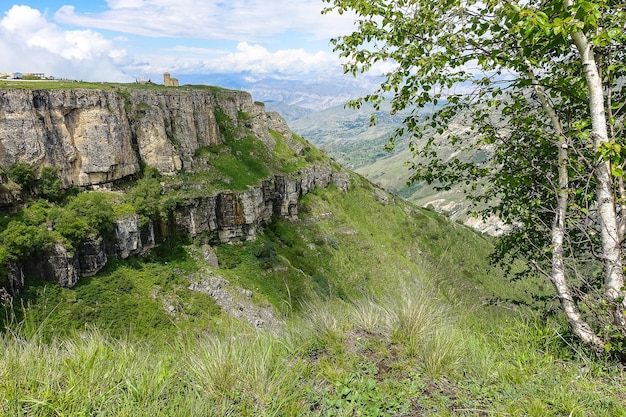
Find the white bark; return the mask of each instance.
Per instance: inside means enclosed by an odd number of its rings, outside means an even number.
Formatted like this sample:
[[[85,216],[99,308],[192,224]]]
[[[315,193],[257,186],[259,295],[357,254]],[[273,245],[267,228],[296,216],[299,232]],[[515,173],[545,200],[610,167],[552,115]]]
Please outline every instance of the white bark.
[[[573,297],[567,280],[564,259],[564,239],[566,231],[565,220],[567,216],[569,195],[568,194],[569,184],[568,161],[568,143],[560,120],[552,104],[541,85],[537,81],[533,73],[529,71],[527,75],[532,79],[535,91],[544,111],[548,114],[553,128],[557,135],[558,157],[558,172],[557,207],[551,230],[552,258],[552,267],[550,275],[550,280],[554,286],[561,303],[562,309],[573,331],[583,342],[592,346],[597,350],[601,351],[604,347],[604,342],[596,334],[582,316]]]
[[[605,294],[608,301],[615,304],[623,295],[624,280],[619,225],[616,213],[617,204],[614,192],[613,180],[609,161],[599,161],[595,171],[598,215],[599,219],[603,262],[604,260]],[[579,53],[587,85],[589,97],[589,107],[592,124],[592,130],[591,137],[596,150],[604,144],[609,142],[602,79],[593,52],[592,45],[582,31],[578,30],[571,33],[571,38]],[[624,331],[626,328],[626,318],[624,314],[624,300],[615,307],[614,313],[616,322]],[[572,0],[565,0],[565,7],[572,6]]]

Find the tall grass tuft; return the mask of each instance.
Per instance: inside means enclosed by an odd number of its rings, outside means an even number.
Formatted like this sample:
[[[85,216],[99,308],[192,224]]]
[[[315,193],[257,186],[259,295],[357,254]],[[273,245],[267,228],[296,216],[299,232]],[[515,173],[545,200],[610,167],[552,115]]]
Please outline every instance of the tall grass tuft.
[[[351,326],[347,319],[349,316],[346,311],[346,306],[342,303],[318,303],[307,303],[304,308],[302,314],[304,319],[302,325],[302,331],[306,332],[309,336],[309,341],[310,349],[314,351],[330,353],[330,354],[339,355],[343,354],[345,350],[346,332]]]
[[[384,332],[387,319],[387,313],[382,306],[371,298],[353,301],[353,307],[350,312],[350,320],[353,326],[357,330],[361,330],[371,334],[379,332]]]
[[[427,334],[420,345],[418,356],[423,372],[428,376],[432,378],[448,377],[461,372],[463,362],[462,358],[466,348],[463,342],[463,338],[459,331],[455,326],[448,324],[443,324]]]
[[[409,358],[417,359],[423,371],[429,376],[435,378],[458,371],[462,355],[463,341],[456,321],[452,319],[448,306],[427,289],[415,286],[404,287],[401,294],[387,297],[384,308],[387,315],[387,324],[390,334],[391,342],[401,347],[404,355]]]
[[[217,406],[221,413],[235,412],[239,415],[298,415],[293,405],[297,403],[300,374],[303,366],[298,359],[289,355],[290,349],[273,335],[261,333],[222,336],[204,335],[198,339],[188,353],[185,366],[189,371],[189,383],[200,391],[206,399]]]

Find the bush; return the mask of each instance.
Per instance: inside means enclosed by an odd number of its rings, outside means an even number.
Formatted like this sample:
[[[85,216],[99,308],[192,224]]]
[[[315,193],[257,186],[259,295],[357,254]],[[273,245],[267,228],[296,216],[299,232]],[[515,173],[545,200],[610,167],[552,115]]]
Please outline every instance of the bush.
[[[272,267],[277,264],[279,260],[278,255],[275,248],[272,243],[268,242],[264,242],[260,243],[256,242],[252,242],[254,243],[246,245],[251,248],[250,249],[252,253],[258,260],[261,267],[268,269]]]
[[[40,200],[31,204],[23,210],[20,214],[20,218],[22,222],[28,225],[33,226],[38,226],[43,224],[47,221],[50,208],[50,204],[42,200]]]
[[[138,180],[135,186],[128,192],[127,199],[132,205],[140,217],[140,224],[145,225],[151,220],[157,217],[159,213],[160,201],[163,189],[159,181],[155,178],[150,177]]]
[[[152,166],[148,165],[146,165],[143,169],[143,178],[146,179],[155,178],[153,179],[158,179],[161,177],[161,173],[158,170],[158,169]]]
[[[89,227],[90,234],[107,234],[111,231],[115,218],[114,211],[112,205],[108,200],[106,195],[98,192],[85,192],[79,194],[71,200],[66,209],[74,213],[76,217],[81,217],[85,220]]]
[[[30,189],[34,183],[36,177],[36,173],[35,168],[31,165],[25,162],[18,162],[13,164],[9,168],[9,178],[14,182],[19,185],[24,189]]]
[[[216,249],[216,254],[219,260],[219,264],[221,269],[234,269],[238,267],[242,262],[242,256],[243,250],[240,245],[221,244]]]
[[[64,237],[68,242],[74,248],[85,238],[90,234],[91,230],[87,220],[83,217],[77,216],[76,213],[70,210],[60,210],[55,220],[54,230]]]
[[[40,174],[40,178],[38,182],[38,186],[41,196],[50,201],[57,201],[60,199],[62,191],[62,185],[59,176],[57,167],[42,167]]]
[[[0,240],[4,247],[3,256],[8,260],[15,260],[22,259],[38,251],[43,249],[46,245],[52,241],[50,234],[44,225],[38,226],[28,225],[19,221],[11,221],[6,228],[0,235]]]

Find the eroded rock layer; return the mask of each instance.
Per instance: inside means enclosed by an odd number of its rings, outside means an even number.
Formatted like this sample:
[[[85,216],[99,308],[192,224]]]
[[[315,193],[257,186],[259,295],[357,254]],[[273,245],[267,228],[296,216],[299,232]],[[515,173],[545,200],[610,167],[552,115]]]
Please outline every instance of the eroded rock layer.
[[[186,89],[77,89],[60,90],[0,90],[0,168],[5,171],[15,162],[27,162],[35,167],[54,166],[58,169],[64,187],[78,186],[85,188],[107,187],[116,181],[137,176],[142,165],[154,166],[162,175],[172,175],[182,169],[193,169],[195,164],[205,164],[194,156],[199,148],[223,143],[218,118],[226,119],[235,126],[243,126],[256,135],[271,151],[276,143],[271,130],[284,136],[296,154],[302,154],[303,144],[292,139],[292,134],[283,118],[276,113],[266,113],[263,104],[253,102],[249,93],[228,90]],[[347,172],[333,170],[329,162],[320,162],[291,175],[275,175],[244,191],[223,191],[214,195],[183,199],[170,212],[168,218],[141,226],[137,215],[117,219],[112,236],[86,239],[71,253],[59,243],[25,260],[7,265],[8,275],[4,287],[13,293],[19,292],[28,277],[45,279],[67,287],[75,286],[81,276],[93,275],[106,265],[109,256],[125,258],[144,252],[172,234],[183,233],[191,236],[211,235],[223,242],[229,242],[254,239],[260,226],[274,217],[295,218],[298,213],[298,198],[317,187],[325,188],[331,183],[344,190],[350,185]],[[20,194],[9,187],[6,177],[0,170],[0,207],[19,204]]]

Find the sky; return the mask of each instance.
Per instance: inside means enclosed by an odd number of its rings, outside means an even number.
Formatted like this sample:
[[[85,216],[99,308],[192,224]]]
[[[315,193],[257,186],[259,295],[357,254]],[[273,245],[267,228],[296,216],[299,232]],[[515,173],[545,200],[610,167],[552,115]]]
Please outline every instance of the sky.
[[[162,73],[168,71],[183,84],[200,79],[211,85],[211,77],[235,74],[250,80],[270,79],[303,80],[328,79],[340,80],[343,76],[340,59],[333,53],[330,38],[352,32],[355,17],[345,14],[322,15],[321,10],[328,4],[318,0],[25,0],[18,3],[0,0],[0,72],[36,72],[57,77],[88,81],[132,82],[143,77],[162,83]]]

